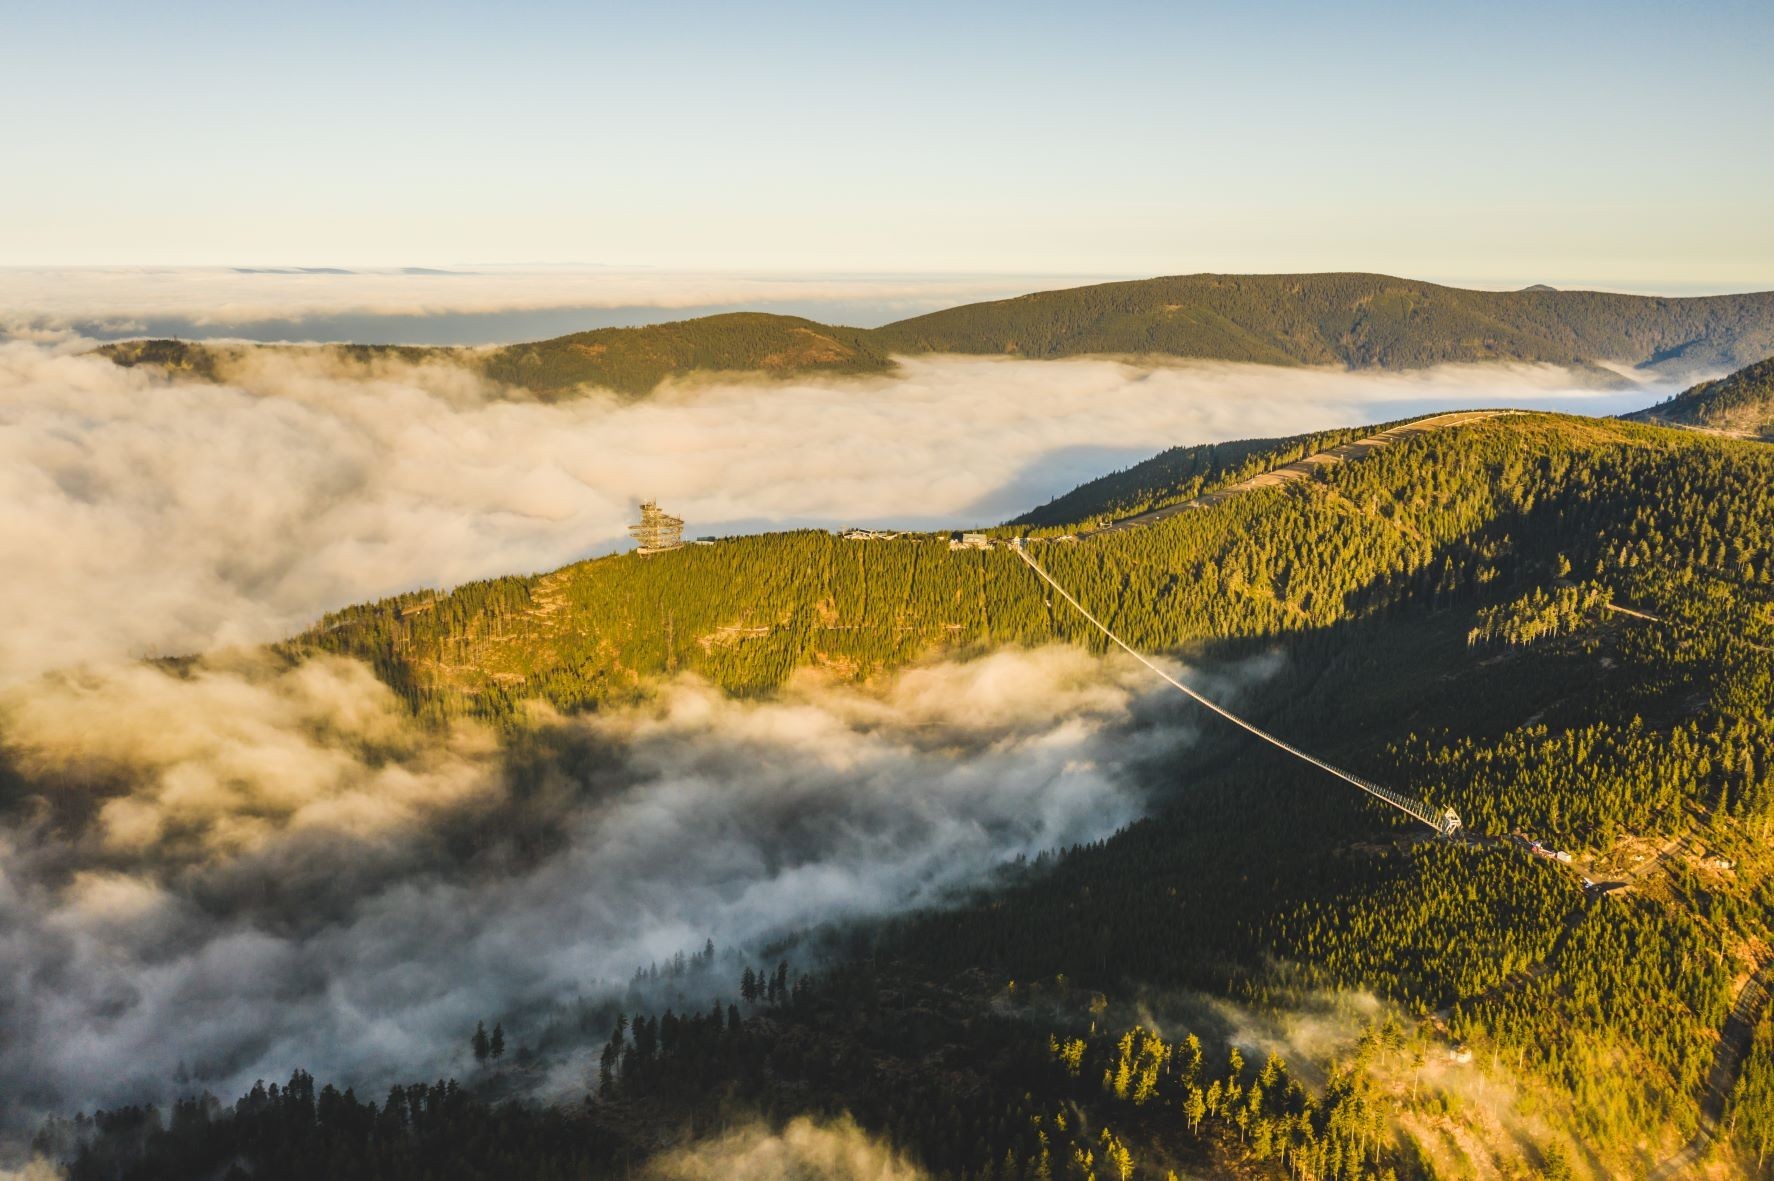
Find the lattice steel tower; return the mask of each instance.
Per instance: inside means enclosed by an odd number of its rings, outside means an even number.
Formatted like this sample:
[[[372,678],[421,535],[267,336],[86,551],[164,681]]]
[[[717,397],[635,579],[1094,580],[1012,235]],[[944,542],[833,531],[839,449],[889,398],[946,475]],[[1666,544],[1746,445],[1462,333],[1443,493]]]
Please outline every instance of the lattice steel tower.
[[[629,527],[629,531],[638,543],[636,552],[643,554],[659,553],[682,548],[683,520],[661,510],[655,501],[649,500],[640,505],[641,521]]]

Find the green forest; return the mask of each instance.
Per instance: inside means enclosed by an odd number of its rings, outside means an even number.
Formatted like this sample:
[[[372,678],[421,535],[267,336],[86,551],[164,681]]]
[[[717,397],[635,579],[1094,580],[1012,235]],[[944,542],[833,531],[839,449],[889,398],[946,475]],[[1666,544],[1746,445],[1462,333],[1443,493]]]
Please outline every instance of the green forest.
[[[1084,354],[1167,355],[1284,365],[1337,364],[1353,368],[1412,368],[1450,362],[1510,360],[1576,365],[1605,360],[1694,372],[1744,364],[1774,351],[1773,296],[1766,294],[1675,299],[1535,288],[1512,292],[1473,291],[1381,275],[1344,274],[1176,276],[1044,292],[936,312],[877,329],[876,337],[892,351],[1003,354],[1042,358]]]
[[[595,389],[632,397],[647,394],[668,378],[698,373],[742,373],[779,377],[821,373],[857,375],[889,372],[894,364],[865,331],[825,325],[801,318],[761,313],[732,313],[630,328],[599,329],[538,342],[484,349],[381,345],[331,344],[317,346],[192,342],[162,339],[121,342],[102,346],[96,351],[122,367],[146,366],[175,377],[222,382],[258,359],[320,356],[349,372],[368,377],[389,364],[448,364],[464,367],[506,388],[548,401]]]
[[[741,1122],[843,1116],[949,1181],[1202,1177],[1356,1178],[1648,1176],[1690,1140],[1745,1176],[1774,1169],[1774,1024],[1752,1005],[1774,930],[1774,451],[1755,443],[1625,422],[1526,413],[1407,437],[1365,458],[1126,531],[1076,539],[1079,526],[1184,500],[1346,439],[1343,434],[1178,450],[1088,485],[995,534],[1028,536],[1031,555],[1133,645],[1210,670],[1261,654],[1281,671],[1247,688],[1239,707],[1266,728],[1358,774],[1458,809],[1473,838],[1441,840],[1341,783],[1223,726],[1151,768],[1151,814],[1107,839],[1008,866],[993,886],[939,907],[842,931],[814,931],[709,990],[720,999],[695,1009],[629,1006],[584,1061],[584,1095],[554,1107],[512,1102],[498,1080],[533,1054],[525,1029],[503,1026],[514,1047],[477,1078],[400,1087],[373,1100],[304,1076],[233,1099],[99,1113],[44,1129],[78,1179],[214,1176],[625,1177],[651,1153]],[[533,702],[572,714],[645,698],[664,676],[692,672],[736,695],[771,695],[798,674],[869,683],[919,662],[1057,642],[1106,648],[1007,548],[950,550],[947,534],[858,541],[803,530],[595,561],[341,610],[281,647],[288,660],[328,651],[363,658],[429,723],[478,717],[514,736],[551,724]],[[1274,1031],[1313,1014],[1337,1035],[1300,1050]],[[685,970],[717,972],[712,945]]]
[[[1632,417],[1644,421],[1676,423],[1758,436],[1774,442],[1774,357],[1745,367],[1719,379],[1703,382]]]
[[[742,372],[781,376],[817,373],[864,374],[890,371],[893,362],[867,331],[826,325],[796,317],[759,313],[730,313],[644,327],[600,329],[541,342],[492,350],[473,358],[477,369],[493,380],[552,398],[588,384],[630,395],[646,394],[668,377],[696,373]]]

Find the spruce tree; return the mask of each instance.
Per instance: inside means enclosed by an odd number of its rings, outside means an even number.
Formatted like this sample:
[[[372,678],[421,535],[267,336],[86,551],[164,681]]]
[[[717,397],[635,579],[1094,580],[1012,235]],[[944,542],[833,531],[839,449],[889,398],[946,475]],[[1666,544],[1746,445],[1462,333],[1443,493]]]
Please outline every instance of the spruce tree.
[[[483,1023],[478,1023],[475,1031],[471,1039],[471,1044],[475,1059],[483,1062],[487,1059],[490,1048],[488,1036]]]

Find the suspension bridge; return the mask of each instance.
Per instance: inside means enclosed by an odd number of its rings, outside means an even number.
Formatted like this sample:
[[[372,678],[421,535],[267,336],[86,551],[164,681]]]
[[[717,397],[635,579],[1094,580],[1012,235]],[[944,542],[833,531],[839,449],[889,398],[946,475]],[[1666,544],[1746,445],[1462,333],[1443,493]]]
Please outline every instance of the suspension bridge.
[[[1029,553],[1020,538],[1011,541],[1010,546],[1023,562],[1064,600],[1109,640],[1174,688],[1205,708],[1276,748],[1346,782],[1444,836],[1452,836],[1461,830],[1461,817],[1451,808],[1436,808],[1426,802],[1371,782],[1322,760],[1255,725],[1181,682],[1123,640],[1050,575]]]

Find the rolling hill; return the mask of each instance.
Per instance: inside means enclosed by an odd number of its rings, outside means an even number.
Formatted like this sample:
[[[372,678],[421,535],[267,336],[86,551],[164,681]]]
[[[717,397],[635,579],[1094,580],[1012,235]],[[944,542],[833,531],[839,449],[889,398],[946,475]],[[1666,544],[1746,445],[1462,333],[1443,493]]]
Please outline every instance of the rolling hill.
[[[148,365],[178,377],[224,381],[234,367],[264,356],[300,357],[322,355],[337,363],[366,370],[386,362],[459,364],[505,386],[523,389],[548,400],[591,389],[609,390],[631,397],[647,394],[668,378],[702,374],[740,374],[779,377],[813,374],[867,374],[891,371],[893,361],[861,330],[828,326],[800,318],[760,313],[734,313],[632,328],[605,328],[539,342],[487,349],[375,345],[325,345],[315,346],[219,344],[165,340],[133,341],[102,346],[97,352],[124,366]]]
[[[495,380],[554,397],[582,386],[599,386],[634,396],[648,392],[665,379],[695,373],[750,373],[774,376],[880,373],[891,369],[891,361],[867,331],[820,324],[806,319],[762,313],[733,313],[636,328],[601,329],[536,343],[492,350],[476,359],[479,369]]]
[[[1774,357],[1743,367],[1723,378],[1700,383],[1664,402],[1628,417],[1638,421],[1657,422],[1699,427],[1774,441]]]
[[[1332,365],[1355,369],[1410,369],[1454,362],[1541,362],[1588,369],[1607,380],[1606,365],[1623,365],[1675,376],[1717,371],[1774,353],[1774,292],[1685,299],[1532,288],[1515,292],[1473,291],[1378,275],[1321,274],[1285,276],[1195,275],[1080,287],[958,307],[866,330],[765,313],[734,313],[633,328],[610,328],[491,350],[329,345],[329,350],[350,363],[372,364],[383,358],[462,363],[503,384],[553,399],[595,387],[641,397],[665,380],[701,373],[785,375],[888,373],[896,355],[966,354],[1048,359],[1090,355],[1197,359],[1281,365]],[[202,345],[170,340],[105,345],[100,351],[122,364],[152,364],[179,375],[211,380],[248,349],[290,350],[291,346]]]
[[[874,337],[895,353],[945,352],[1050,358],[1090,354],[1159,355],[1287,365],[1339,365],[1351,368],[1409,369],[1451,362],[1506,360],[1576,365],[1610,362],[1681,374],[1720,368],[1774,351],[1774,293],[1681,299],[1533,288],[1512,292],[1475,291],[1367,273],[1299,275],[1194,275],[1087,286],[952,308],[877,329]]]
[[[1086,629],[1050,612],[1013,557],[1001,549],[951,559],[945,533],[874,545],[807,530],[692,545],[657,562],[624,553],[544,574],[471,584],[445,596],[421,592],[334,613],[298,642],[369,659],[425,713],[507,717],[514,703],[533,695],[567,711],[633,695],[668,667],[696,671],[734,692],[769,691],[801,666],[817,665],[863,679],[938,651],[964,652],[1003,642],[1091,641]],[[1146,530],[1048,546],[1053,572],[1087,592],[1097,586],[1133,642],[1157,649],[1274,636],[1334,625],[1425,582],[1441,548],[1488,554],[1487,531],[1503,533],[1522,506],[1581,492],[1580,474],[1651,466],[1692,485],[1691,463],[1744,479],[1718,505],[1733,524],[1732,553],[1756,554],[1767,524],[1758,520],[1773,459],[1755,447],[1624,423],[1528,413],[1407,440],[1370,460],[1328,471],[1298,492],[1270,490]],[[1168,452],[1117,477],[1093,481],[1000,532],[1054,533],[1212,490],[1372,431],[1370,427],[1294,439]],[[1613,569],[1622,597],[1664,603],[1671,591],[1647,589],[1664,574],[1620,557],[1643,536],[1641,493],[1621,488],[1610,511],[1629,515],[1594,537],[1568,539],[1570,562]],[[1760,557],[1741,557],[1702,564],[1761,591]],[[660,602],[669,604],[671,627],[659,625]],[[1463,580],[1478,574],[1461,568],[1445,577]],[[1719,525],[1692,524],[1710,539]]]
[[[306,1075],[221,1119],[190,1113],[150,1137],[116,1114],[70,1177],[114,1177],[113,1152],[143,1178],[187,1176],[237,1160],[379,1161],[395,1175],[405,1154],[503,1151],[500,1176],[627,1176],[632,1161],[747,1107],[773,1119],[846,1113],[935,1175],[980,1181],[1094,1175],[1288,1177],[1651,1176],[1660,1162],[1712,1149],[1740,1176],[1774,1143],[1774,1034],[1748,981],[1768,975],[1774,938],[1774,652],[1774,452],[1753,443],[1618,421],[1519,413],[1416,434],[1289,483],[1259,486],[1131,531],[1029,542],[1045,567],[1135,645],[1222,671],[1259,656],[1273,675],[1244,682],[1241,709],[1336,764],[1458,808],[1479,839],[1435,840],[1320,773],[1214,725],[1193,745],[1129,758],[1152,792],[1153,814],[1105,841],[1007,868],[993,888],[801,949],[820,968],[789,980],[787,964],[724,1010],[628,1011],[582,1099],[540,1111],[498,1107],[438,1086],[452,1118],[382,1136],[376,1110],[334,1090],[318,1117]],[[550,716],[648,696],[665,676],[693,673],[734,694],[770,694],[799,670],[864,682],[935,657],[965,658],[1003,645],[1104,644],[1005,548],[951,550],[944,535],[853,541],[804,530],[597,561],[341,610],[281,649],[293,661],[319,651],[362,657],[423,718],[486,718],[529,759],[548,749]],[[1169,453],[1048,505],[1043,533],[1226,486],[1342,439],[1330,436]],[[1284,1038],[1267,1062],[1245,1057],[1247,1013],[1326,1024],[1327,996],[1358,1006],[1334,1060],[1302,1063]],[[1567,866],[1507,838],[1517,830],[1572,854]],[[1156,1027],[1153,1009],[1193,1016]]]

